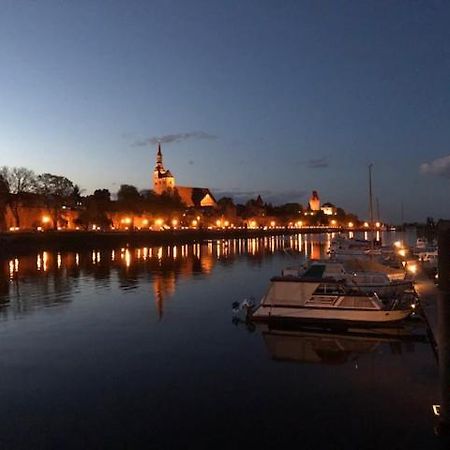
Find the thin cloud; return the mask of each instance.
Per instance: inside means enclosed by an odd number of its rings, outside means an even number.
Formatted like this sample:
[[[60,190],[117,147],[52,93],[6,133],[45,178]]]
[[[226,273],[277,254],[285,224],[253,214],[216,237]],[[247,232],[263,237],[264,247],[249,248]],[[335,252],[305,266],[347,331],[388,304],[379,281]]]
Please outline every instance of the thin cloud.
[[[194,132],[178,133],[170,134],[158,136],[153,136],[142,140],[138,140],[134,142],[133,146],[142,146],[155,145],[159,143],[164,144],[177,143],[192,139],[199,140],[216,140],[218,137],[203,131],[192,131]]]
[[[307,168],[316,169],[325,168],[329,167],[329,163],[326,157],[322,157],[322,158],[315,159],[311,159],[306,162],[306,166]]]
[[[449,155],[436,159],[430,162],[426,162],[420,165],[420,173],[427,175],[435,175],[450,178],[450,155]]]

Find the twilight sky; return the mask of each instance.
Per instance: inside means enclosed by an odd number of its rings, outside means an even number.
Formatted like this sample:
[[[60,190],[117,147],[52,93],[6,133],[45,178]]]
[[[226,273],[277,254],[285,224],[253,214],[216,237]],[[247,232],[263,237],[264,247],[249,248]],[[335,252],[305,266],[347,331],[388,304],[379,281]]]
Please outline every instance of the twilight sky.
[[[191,0],[0,0],[0,165],[25,166],[39,173],[46,171],[67,176],[89,193],[96,188],[108,188],[114,193],[122,182],[150,189],[157,139],[161,140],[166,165],[175,175],[177,184],[211,187],[217,198],[228,192],[239,200],[261,193],[265,200],[306,202],[311,190],[316,189],[322,199],[367,217],[367,164],[374,163],[374,191],[379,200],[383,220],[400,221],[400,206],[403,201],[406,220],[424,220],[427,215],[450,218],[450,2],[435,0],[371,1]]]

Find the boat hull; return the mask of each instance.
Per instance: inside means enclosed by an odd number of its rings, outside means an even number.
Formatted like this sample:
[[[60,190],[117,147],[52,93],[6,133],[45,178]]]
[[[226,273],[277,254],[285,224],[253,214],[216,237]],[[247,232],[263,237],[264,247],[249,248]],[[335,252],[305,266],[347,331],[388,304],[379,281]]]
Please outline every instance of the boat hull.
[[[293,306],[276,306],[260,305],[254,312],[251,317],[254,321],[281,320],[292,320],[308,322],[339,323],[354,324],[377,325],[383,326],[387,324],[401,321],[407,318],[413,312],[409,309],[403,310],[370,310],[330,308],[317,308]]]

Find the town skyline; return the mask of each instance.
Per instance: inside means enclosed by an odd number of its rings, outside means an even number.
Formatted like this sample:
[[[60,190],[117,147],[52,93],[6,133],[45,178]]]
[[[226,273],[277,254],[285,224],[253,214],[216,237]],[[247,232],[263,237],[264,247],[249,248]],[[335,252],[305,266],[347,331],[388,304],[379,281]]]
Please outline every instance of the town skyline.
[[[12,197],[9,202],[13,209],[19,205],[22,198],[25,202],[23,206],[36,195],[37,197],[49,195],[51,190],[61,201],[61,205],[66,201],[69,209],[73,207],[78,207],[86,208],[86,202],[90,198],[102,202],[107,197],[107,202],[120,200],[121,193],[132,191],[132,195],[140,196],[142,200],[149,198],[159,198],[157,210],[166,202],[166,210],[176,213],[179,207],[196,210],[209,209],[219,211],[227,204],[239,207],[243,208],[253,204],[261,208],[260,215],[266,215],[265,208],[273,209],[287,207],[291,209],[296,204],[301,211],[297,211],[308,216],[308,211],[322,212],[324,221],[328,216],[328,222],[332,219],[337,210],[341,210],[339,223],[345,223],[349,220],[359,221],[367,226],[370,220],[370,213],[359,218],[348,209],[346,213],[350,215],[350,219],[345,220],[342,216],[345,212],[344,208],[329,201],[324,202],[319,196],[317,190],[310,191],[311,195],[303,202],[295,198],[282,199],[262,198],[267,192],[244,192],[237,196],[232,192],[216,192],[216,196],[208,187],[190,186],[183,186],[176,182],[176,178],[169,168],[164,165],[164,158],[160,141],[157,141],[157,151],[155,157],[155,163],[151,177],[151,184],[142,188],[128,183],[121,184],[117,191],[98,186],[88,192],[75,181],[68,178],[63,174],[38,173],[27,167],[0,167],[0,194]],[[376,198],[373,223],[381,223],[378,198]],[[11,229],[19,229],[17,223]],[[15,220],[19,221],[17,210]],[[336,225],[338,221],[334,220],[332,224]]]
[[[450,5],[434,2],[347,2],[343,4],[304,2],[232,2],[225,4],[213,2],[111,2],[106,11],[100,2],[55,3],[51,2],[5,2],[0,19],[0,50],[3,60],[0,83],[3,87],[0,111],[0,165],[28,167],[38,173],[48,172],[65,175],[89,193],[100,186],[116,193],[121,184],[132,184],[141,189],[149,188],[156,141],[162,141],[166,161],[181,185],[207,185],[217,197],[232,195],[238,201],[261,194],[266,201],[277,203],[295,201],[305,204],[312,190],[318,190],[323,197],[363,217],[368,217],[367,166],[373,162],[374,196],[379,198],[381,216],[388,222],[401,222],[401,204],[405,221],[424,221],[427,216],[444,217],[449,216],[450,138],[449,116],[450,94],[447,85],[450,62],[446,56],[450,50]]]

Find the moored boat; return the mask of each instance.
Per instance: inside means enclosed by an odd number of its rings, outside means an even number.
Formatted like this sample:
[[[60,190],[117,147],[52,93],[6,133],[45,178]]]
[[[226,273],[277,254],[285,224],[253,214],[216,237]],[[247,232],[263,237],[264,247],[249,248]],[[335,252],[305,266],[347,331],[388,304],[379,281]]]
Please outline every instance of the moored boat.
[[[375,293],[381,298],[396,296],[401,295],[405,290],[413,288],[412,282],[404,279],[403,280],[397,279],[391,280],[386,271],[393,271],[380,265],[375,267],[381,266],[381,270],[376,271],[371,267],[372,270],[348,270],[344,261],[324,260],[322,261],[315,261],[300,267],[289,267],[282,270],[282,276],[313,277],[318,279],[329,278],[338,281],[345,281],[348,286],[357,288],[366,293]]]
[[[357,289],[350,288],[343,282],[332,280],[320,280],[303,277],[288,277],[275,277],[271,279],[269,289],[263,297],[259,305],[251,314],[251,320],[293,319],[303,321],[329,323],[366,324],[375,326],[398,322],[407,318],[414,310],[410,299],[392,299],[388,301],[382,301],[376,294],[368,295]]]

